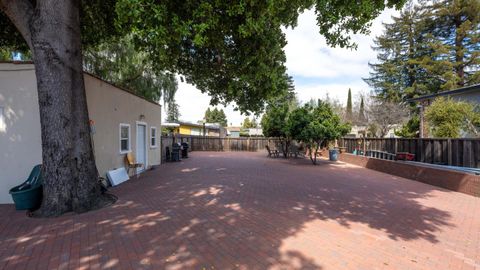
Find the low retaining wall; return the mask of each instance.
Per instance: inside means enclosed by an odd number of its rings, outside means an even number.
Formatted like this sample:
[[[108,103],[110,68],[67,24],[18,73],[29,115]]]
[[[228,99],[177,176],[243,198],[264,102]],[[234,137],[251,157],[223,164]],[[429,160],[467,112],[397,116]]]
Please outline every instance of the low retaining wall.
[[[437,168],[430,167],[397,161],[383,160],[382,159],[370,158],[363,156],[359,156],[347,153],[343,153],[339,155],[339,160],[348,163],[364,167],[370,169],[413,180],[459,192],[478,197],[480,197],[480,176],[447,169]]]

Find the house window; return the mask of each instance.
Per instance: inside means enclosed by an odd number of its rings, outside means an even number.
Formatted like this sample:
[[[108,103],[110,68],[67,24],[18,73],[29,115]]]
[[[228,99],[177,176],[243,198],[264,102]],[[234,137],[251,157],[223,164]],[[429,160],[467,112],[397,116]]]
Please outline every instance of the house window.
[[[150,132],[150,147],[152,148],[156,148],[158,146],[157,141],[157,128],[155,127],[151,127]]]
[[[130,126],[129,124],[125,124],[121,123],[119,127],[120,141],[120,152],[121,154],[130,152],[131,151],[130,144],[131,146],[130,139]]]

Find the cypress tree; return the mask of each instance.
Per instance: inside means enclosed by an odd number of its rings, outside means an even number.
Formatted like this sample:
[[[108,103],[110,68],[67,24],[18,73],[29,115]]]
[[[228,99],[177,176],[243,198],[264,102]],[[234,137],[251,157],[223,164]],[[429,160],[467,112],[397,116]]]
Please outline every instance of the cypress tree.
[[[347,104],[346,111],[346,118],[348,121],[352,121],[353,120],[352,101],[351,90],[349,87],[348,94]]]
[[[366,124],[366,119],[364,109],[364,101],[363,97],[361,97],[361,101],[359,110],[359,114],[358,118],[359,124],[364,125],[362,124]]]

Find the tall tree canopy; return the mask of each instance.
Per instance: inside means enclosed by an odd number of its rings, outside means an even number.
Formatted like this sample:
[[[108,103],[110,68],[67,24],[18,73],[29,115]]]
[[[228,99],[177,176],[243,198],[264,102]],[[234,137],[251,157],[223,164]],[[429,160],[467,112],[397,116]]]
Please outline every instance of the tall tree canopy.
[[[168,103],[167,108],[167,114],[166,121],[169,122],[178,122],[181,115],[179,110],[179,106],[175,101],[175,99],[174,99]]]
[[[386,24],[384,33],[376,39],[374,49],[378,52],[377,62],[370,64],[371,69],[370,76],[364,80],[376,91],[380,98],[391,101],[400,102],[424,94],[434,93],[480,82],[480,0],[439,0],[435,1],[421,1],[419,6],[410,6],[403,10],[398,17],[394,17],[392,23]]]
[[[215,108],[212,110],[209,109],[211,108],[207,108],[204,118],[205,122],[210,123],[219,123],[221,126],[226,127],[228,122],[227,119],[226,115],[223,109],[218,110],[220,109]]]
[[[91,144],[88,122],[88,115],[82,70],[82,49],[88,44],[97,44],[114,36],[131,34],[136,49],[144,51],[152,60],[154,70],[182,73],[186,79],[211,96],[213,104],[234,101],[241,111],[260,111],[265,101],[288,90],[288,85],[283,48],[286,42],[280,26],[295,26],[299,12],[311,7],[315,7],[320,34],[324,35],[329,46],[355,47],[348,35],[352,33],[367,33],[370,21],[388,6],[400,8],[405,0],[369,0],[353,6],[349,1],[317,0],[267,1],[224,1],[202,2],[197,1],[103,0],[76,1],[72,0],[0,0],[0,47],[8,46],[20,50],[31,51],[35,66],[39,97],[43,152],[44,198],[40,211],[41,215],[59,215],[67,211],[81,212],[100,206],[104,199],[97,184],[97,174]]]
[[[151,57],[143,51],[136,50],[132,41],[131,35],[127,35],[122,37],[113,37],[100,44],[93,46],[89,46],[84,49],[84,55],[83,59],[85,71],[91,72],[105,80],[126,88],[147,99],[158,102],[162,96],[165,103],[174,102],[174,96],[177,90],[177,81],[173,73],[166,72],[154,69]]]

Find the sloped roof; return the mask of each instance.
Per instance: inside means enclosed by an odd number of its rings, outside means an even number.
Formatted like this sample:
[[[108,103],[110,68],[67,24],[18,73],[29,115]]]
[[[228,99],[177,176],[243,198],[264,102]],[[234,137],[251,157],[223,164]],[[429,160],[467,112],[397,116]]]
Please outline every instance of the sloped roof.
[[[413,102],[414,101],[420,101],[437,97],[442,96],[448,96],[461,94],[469,92],[479,92],[480,95],[480,84],[476,84],[474,85],[468,86],[452,90],[444,91],[433,94],[425,95],[415,98],[410,99],[409,101]]]

